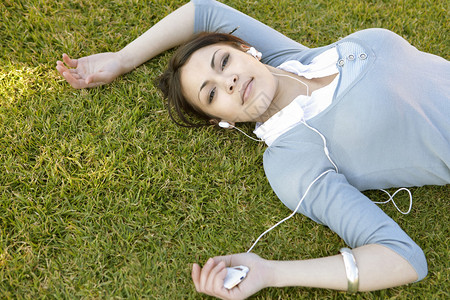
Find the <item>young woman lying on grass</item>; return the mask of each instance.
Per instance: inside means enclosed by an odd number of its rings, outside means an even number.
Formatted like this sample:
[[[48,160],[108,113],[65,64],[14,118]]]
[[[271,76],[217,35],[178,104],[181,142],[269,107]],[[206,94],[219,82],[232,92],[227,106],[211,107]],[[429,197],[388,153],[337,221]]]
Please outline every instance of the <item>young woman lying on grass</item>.
[[[247,297],[268,286],[303,286],[355,291],[366,291],[389,288],[423,279],[427,273],[427,264],[423,251],[400,227],[360,191],[372,189],[429,185],[444,185],[450,183],[450,63],[442,58],[419,51],[396,34],[382,29],[373,29],[357,32],[325,47],[309,49],[251,18],[225,5],[212,1],[195,0],[185,5],[162,20],[119,52],[98,54],[77,59],[63,55],[63,62],[57,61],[57,70],[75,88],[86,88],[108,83],[162,52],[192,39],[199,32],[230,32],[237,28],[232,35],[224,34],[200,35],[177,51],[172,59],[168,69],[160,78],[160,86],[168,99],[170,113],[176,121],[186,126],[211,125],[226,121],[231,128],[238,122],[253,122],[257,124],[255,134],[269,145],[264,155],[264,168],[270,183],[278,196],[287,207],[327,226],[345,240],[352,250],[342,250],[342,254],[310,260],[288,261],[267,261],[252,253],[246,253],[212,258],[202,267],[194,263],[192,277],[197,290],[216,297],[233,299]],[[251,271],[242,283],[230,290],[223,287],[227,266],[246,265]],[[192,123],[192,114],[204,121]],[[262,53],[262,60],[255,50],[249,51],[250,45]]]

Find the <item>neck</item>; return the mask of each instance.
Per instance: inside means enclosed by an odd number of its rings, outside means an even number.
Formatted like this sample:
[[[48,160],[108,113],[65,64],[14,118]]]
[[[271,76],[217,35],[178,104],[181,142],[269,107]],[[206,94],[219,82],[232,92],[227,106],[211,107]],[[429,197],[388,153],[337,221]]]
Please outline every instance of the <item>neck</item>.
[[[267,66],[269,70],[273,75],[277,86],[275,94],[270,106],[264,114],[260,116],[258,122],[265,122],[274,115],[291,103],[297,96],[301,95],[305,95],[310,96],[310,92],[311,93],[308,80],[291,73],[282,70]]]

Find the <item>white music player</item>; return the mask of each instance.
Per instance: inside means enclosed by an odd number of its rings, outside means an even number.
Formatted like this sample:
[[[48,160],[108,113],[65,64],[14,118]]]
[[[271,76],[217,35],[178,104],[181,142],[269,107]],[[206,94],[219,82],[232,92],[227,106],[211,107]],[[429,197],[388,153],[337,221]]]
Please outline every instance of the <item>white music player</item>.
[[[243,280],[244,280],[246,276],[249,271],[249,268],[241,265],[241,266],[232,267],[228,267],[227,270],[227,274],[224,280],[224,287],[228,289],[231,289],[237,285]]]

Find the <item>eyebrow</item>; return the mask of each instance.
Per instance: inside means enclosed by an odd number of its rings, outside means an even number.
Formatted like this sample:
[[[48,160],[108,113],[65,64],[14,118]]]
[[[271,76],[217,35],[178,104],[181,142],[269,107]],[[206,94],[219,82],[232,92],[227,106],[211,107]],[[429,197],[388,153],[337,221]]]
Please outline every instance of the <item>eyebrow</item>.
[[[215,69],[215,57],[216,53],[221,49],[217,49],[219,50],[216,50],[213,54],[210,65],[212,69]],[[204,82],[203,82],[198,93],[198,98],[200,102],[200,94],[202,90],[209,82],[209,80],[208,80]]]
[[[212,57],[211,62],[211,68],[214,69],[215,67],[215,57],[216,53],[221,49],[219,49],[215,51]]]

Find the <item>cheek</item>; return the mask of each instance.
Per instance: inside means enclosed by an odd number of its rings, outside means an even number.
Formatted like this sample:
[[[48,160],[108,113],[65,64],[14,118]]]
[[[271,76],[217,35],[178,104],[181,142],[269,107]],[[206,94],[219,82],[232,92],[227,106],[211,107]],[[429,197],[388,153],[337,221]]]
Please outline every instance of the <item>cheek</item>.
[[[237,107],[228,101],[220,101],[219,99],[215,99],[215,100],[219,100],[214,106],[211,110],[211,114],[218,118],[230,121],[235,121],[236,116],[240,115],[239,107]]]

